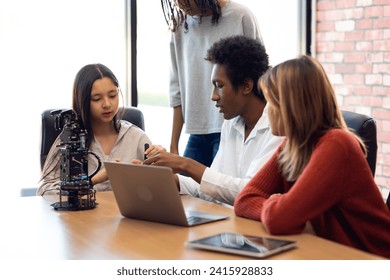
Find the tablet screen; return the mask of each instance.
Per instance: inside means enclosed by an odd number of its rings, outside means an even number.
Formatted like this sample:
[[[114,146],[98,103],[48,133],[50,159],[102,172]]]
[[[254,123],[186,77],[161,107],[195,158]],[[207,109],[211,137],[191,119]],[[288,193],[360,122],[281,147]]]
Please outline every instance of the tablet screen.
[[[188,242],[188,246],[194,248],[210,250],[256,257],[264,257],[283,251],[287,250],[296,246],[296,242],[294,241],[277,239],[264,237],[245,235],[234,233],[227,233],[223,232],[212,236]]]

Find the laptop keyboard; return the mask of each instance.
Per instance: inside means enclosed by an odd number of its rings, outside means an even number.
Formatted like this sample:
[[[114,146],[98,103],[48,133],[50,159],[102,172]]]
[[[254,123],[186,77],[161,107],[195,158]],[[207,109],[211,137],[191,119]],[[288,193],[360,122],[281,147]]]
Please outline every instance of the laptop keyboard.
[[[191,216],[187,217],[188,224],[191,225],[198,224],[204,222],[210,221],[211,219],[200,217],[194,216]]]

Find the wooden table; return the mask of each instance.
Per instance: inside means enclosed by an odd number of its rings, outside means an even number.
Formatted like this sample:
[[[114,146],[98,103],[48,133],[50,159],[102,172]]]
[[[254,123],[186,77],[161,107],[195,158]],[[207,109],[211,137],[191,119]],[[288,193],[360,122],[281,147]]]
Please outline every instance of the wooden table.
[[[42,259],[61,260],[68,259],[79,260],[83,259],[96,260],[116,259],[163,260],[172,260],[187,259],[198,260],[247,259],[239,256],[192,249],[186,247],[185,243],[189,240],[193,240],[222,232],[235,232],[252,235],[269,236],[265,231],[261,223],[235,216],[233,209],[187,196],[181,196],[186,209],[226,214],[230,214],[230,218],[226,220],[188,228],[138,220],[128,219],[121,216],[112,192],[101,192],[96,195],[98,204],[95,209],[79,211],[56,211],[49,205],[59,200],[58,196],[38,197],[40,196],[16,198],[12,207],[0,207],[2,224],[0,243],[0,259]],[[267,258],[271,259],[311,259],[324,260],[331,259],[335,260],[348,259],[381,259],[380,257],[326,240],[306,233],[298,235],[278,236],[277,238],[296,240],[298,244],[298,248]]]

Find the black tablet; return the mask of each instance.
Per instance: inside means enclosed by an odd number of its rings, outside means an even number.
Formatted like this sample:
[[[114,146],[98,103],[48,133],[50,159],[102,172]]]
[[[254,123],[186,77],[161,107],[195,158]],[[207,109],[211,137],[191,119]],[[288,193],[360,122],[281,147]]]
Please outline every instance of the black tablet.
[[[200,239],[187,242],[188,247],[192,248],[209,250],[227,253],[235,254],[253,257],[262,258],[296,247],[296,241],[277,239],[265,237],[254,236],[238,234],[239,233],[228,233],[224,232],[215,235]]]

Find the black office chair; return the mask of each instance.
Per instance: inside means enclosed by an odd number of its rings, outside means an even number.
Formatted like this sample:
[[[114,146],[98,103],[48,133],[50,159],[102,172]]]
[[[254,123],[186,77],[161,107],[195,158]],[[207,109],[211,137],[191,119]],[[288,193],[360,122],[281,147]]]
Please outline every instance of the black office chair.
[[[388,207],[389,211],[390,209],[390,194],[389,192],[386,203]]]
[[[368,162],[373,175],[375,176],[376,165],[377,153],[377,137],[376,122],[372,117],[357,113],[348,111],[342,111],[343,116],[346,123],[348,127],[353,129],[357,135],[359,135],[364,141],[367,147],[368,152],[367,159]],[[390,211],[390,192],[389,194],[386,203]]]
[[[40,159],[41,169],[43,168],[47,155],[51,147],[55,140],[58,136],[60,132],[55,130],[54,121],[55,123],[55,117],[50,114],[55,109],[46,109],[41,115],[42,120],[41,129],[41,144]],[[145,131],[145,127],[144,118],[142,111],[135,107],[124,107],[124,113],[122,119],[130,122]],[[36,188],[25,188],[20,190],[20,196],[32,196],[36,194]],[[118,110],[121,112],[121,109]]]
[[[342,111],[342,114],[347,125],[350,128],[359,136],[360,136],[366,145],[368,151],[367,158],[368,163],[372,172],[373,176],[375,176],[376,165],[377,153],[377,133],[376,124],[375,120],[371,117],[361,114],[354,112],[346,111]]]

